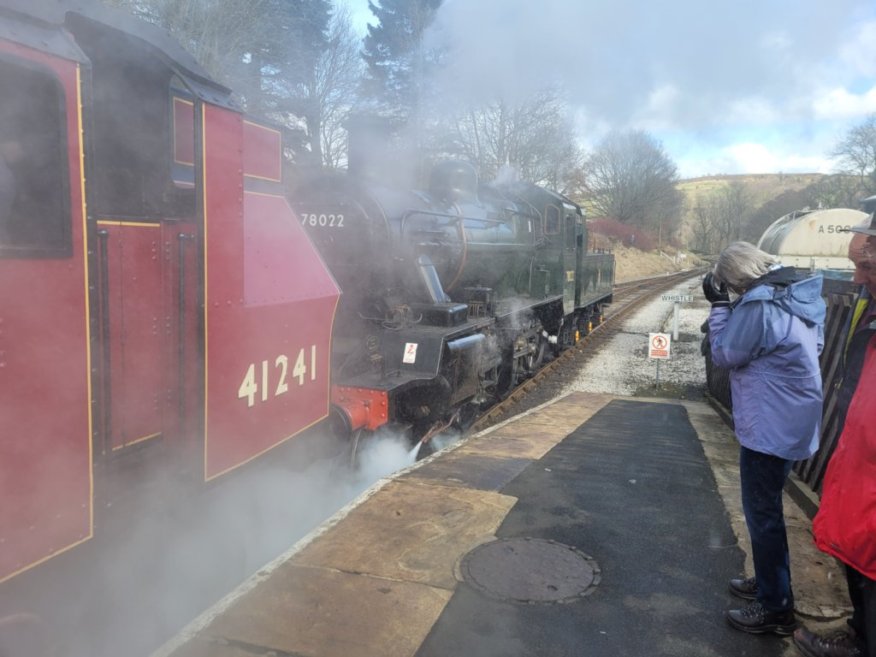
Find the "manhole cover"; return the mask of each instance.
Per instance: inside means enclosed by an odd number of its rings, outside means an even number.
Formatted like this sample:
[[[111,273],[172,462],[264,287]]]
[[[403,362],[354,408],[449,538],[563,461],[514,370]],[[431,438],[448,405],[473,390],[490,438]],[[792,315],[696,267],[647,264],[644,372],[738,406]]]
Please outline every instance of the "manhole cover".
[[[522,602],[566,602],[589,594],[598,585],[600,578],[600,569],[592,558],[570,546],[548,540],[532,538],[511,538],[498,540],[478,546],[462,558],[460,568],[463,579],[475,588],[491,597]]]

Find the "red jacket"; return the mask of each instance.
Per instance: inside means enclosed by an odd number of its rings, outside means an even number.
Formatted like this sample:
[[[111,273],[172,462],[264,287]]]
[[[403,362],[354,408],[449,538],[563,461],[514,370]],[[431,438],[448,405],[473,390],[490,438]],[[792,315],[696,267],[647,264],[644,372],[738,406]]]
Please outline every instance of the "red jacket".
[[[876,579],[876,334],[869,339],[860,379],[851,400],[842,432],[825,474],[819,510],[813,522],[813,529],[817,546],[871,579]]]

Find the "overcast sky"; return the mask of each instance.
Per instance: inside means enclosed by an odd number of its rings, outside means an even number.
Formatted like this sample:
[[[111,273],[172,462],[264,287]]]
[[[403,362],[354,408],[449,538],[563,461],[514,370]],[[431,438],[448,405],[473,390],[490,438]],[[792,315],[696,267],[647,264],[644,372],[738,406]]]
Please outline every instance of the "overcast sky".
[[[455,90],[474,97],[526,96],[552,77],[563,85],[575,110],[581,143],[588,148],[610,129],[642,128],[661,141],[683,177],[731,173],[832,172],[829,152],[848,130],[876,112],[876,2],[872,0],[664,0],[445,0],[429,38],[451,46],[452,58],[445,74]],[[350,7],[356,27],[362,31],[373,18],[366,0],[335,0]]]

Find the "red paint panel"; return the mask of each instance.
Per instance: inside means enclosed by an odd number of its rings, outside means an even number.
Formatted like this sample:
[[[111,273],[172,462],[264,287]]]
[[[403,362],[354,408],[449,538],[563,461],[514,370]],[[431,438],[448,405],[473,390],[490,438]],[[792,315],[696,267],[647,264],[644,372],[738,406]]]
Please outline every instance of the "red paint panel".
[[[162,433],[161,396],[163,373],[163,344],[171,336],[165,336],[165,312],[162,288],[161,230],[159,225],[121,224],[101,224],[100,228],[108,232],[107,240],[110,338],[111,422],[110,449],[116,450]]]
[[[244,121],[244,173],[248,176],[279,182],[281,178],[281,165],[282,151],[281,136],[278,130],[253,123],[249,121]]]
[[[389,397],[387,391],[341,386],[332,386],[332,399],[334,403],[343,408],[350,420],[351,429],[356,430],[364,427],[372,432],[388,422]]]
[[[243,203],[243,179],[234,163],[242,158],[243,123],[239,115],[211,106],[205,106],[206,247],[206,397],[205,478],[212,478],[262,453],[328,415],[329,400],[329,362],[331,329],[339,291],[283,198],[249,195]],[[268,265],[280,268],[274,274]]]
[[[283,197],[252,193],[246,193],[244,205],[244,302],[246,306],[276,305],[310,299],[333,298],[337,296],[338,289],[331,276],[312,276],[313,268],[322,268],[321,261],[300,223]],[[312,266],[302,266],[312,262]]]
[[[89,382],[86,266],[84,257],[79,136],[75,64],[0,41],[2,52],[40,62],[56,72],[65,94],[72,242],[72,257],[56,259],[0,259],[0,433],[0,497],[4,504],[0,519],[0,581],[91,536],[91,468],[89,422]]]

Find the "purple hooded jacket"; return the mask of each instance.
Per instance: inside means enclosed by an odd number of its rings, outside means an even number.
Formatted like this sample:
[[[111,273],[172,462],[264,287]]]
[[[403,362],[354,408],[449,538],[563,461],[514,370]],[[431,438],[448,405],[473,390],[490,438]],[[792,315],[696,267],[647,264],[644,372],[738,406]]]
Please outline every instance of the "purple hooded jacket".
[[[818,275],[789,283],[792,270],[785,268],[768,273],[729,307],[712,308],[708,321],[712,360],[716,366],[730,370],[730,377],[735,433],[740,444],[752,450],[790,460],[801,460],[810,457],[818,448],[823,401],[821,376],[818,357],[822,350],[825,304],[821,297],[822,277]]]

